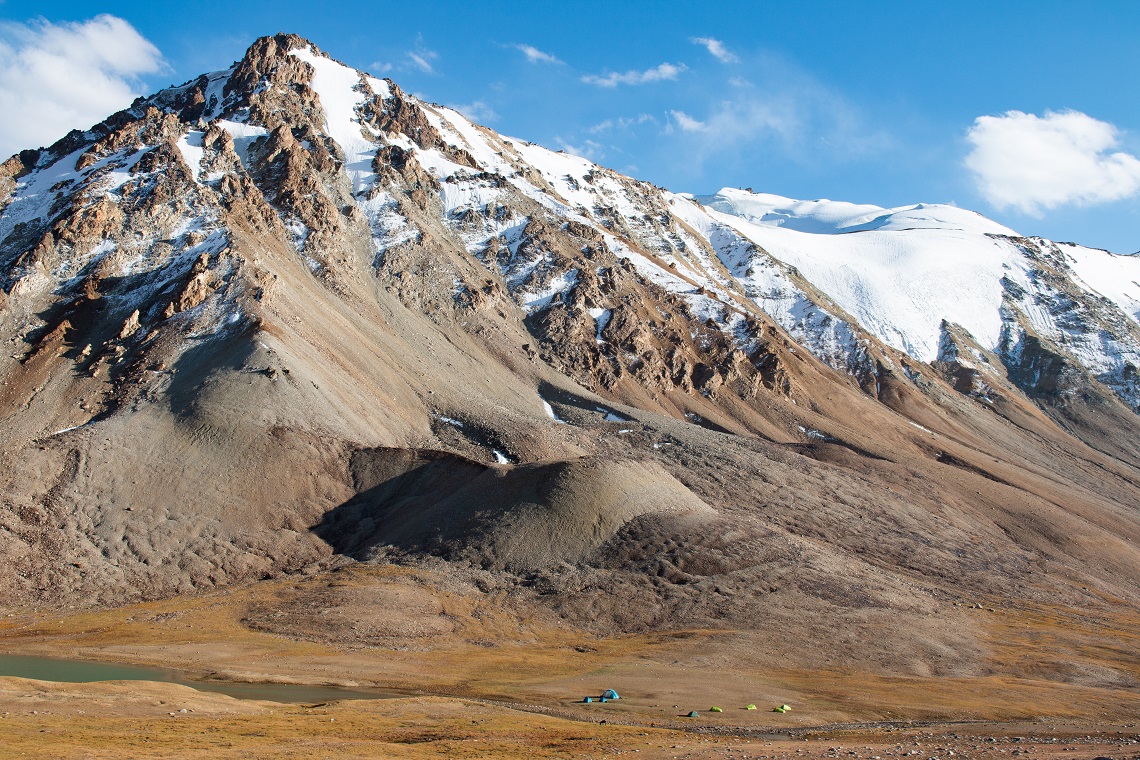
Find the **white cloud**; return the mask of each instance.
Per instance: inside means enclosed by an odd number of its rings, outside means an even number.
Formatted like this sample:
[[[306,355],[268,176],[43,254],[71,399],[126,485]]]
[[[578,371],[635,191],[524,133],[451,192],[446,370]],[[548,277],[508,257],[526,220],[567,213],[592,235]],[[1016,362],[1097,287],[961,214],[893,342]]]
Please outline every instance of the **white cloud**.
[[[674,125],[683,133],[699,136],[703,151],[714,152],[734,149],[741,145],[775,136],[789,142],[798,138],[805,130],[802,124],[804,117],[793,107],[775,100],[739,100],[724,101],[704,119],[699,119],[681,110],[673,110],[669,112],[671,118],[665,130],[672,133]]]
[[[1119,145],[1119,131],[1115,126],[1076,111],[1046,112],[1043,117],[1010,110],[1002,116],[980,116],[966,134],[972,148],[965,160],[966,167],[973,173],[980,193],[998,209],[1010,208],[1038,217],[1043,211],[1068,204],[1091,205],[1127,198],[1140,193],[1140,159],[1125,152],[1110,152]]]
[[[678,102],[667,112],[663,132],[671,136],[668,149],[685,151],[691,162],[692,170],[697,172],[706,160],[753,154],[757,151],[768,151],[784,160],[819,166],[850,162],[881,154],[890,149],[894,141],[890,134],[869,124],[861,111],[844,96],[796,67],[774,58],[758,56],[754,66],[750,60],[751,79],[709,85],[718,91],[720,97],[704,103]]]
[[[708,51],[712,55],[723,63],[733,63],[739,60],[736,55],[729,51],[721,41],[711,37],[695,37],[690,40],[692,43],[704,46]]]
[[[434,74],[435,70],[431,62],[438,58],[438,54],[433,51],[427,50],[421,50],[419,51],[408,51],[406,55],[408,59],[414,67],[428,74]]]
[[[483,123],[493,121],[498,118],[498,114],[484,101],[478,100],[468,104],[453,105],[449,106],[462,114],[470,120]]]
[[[621,84],[636,85],[668,80],[675,80],[679,74],[688,69],[684,64],[672,64],[666,62],[647,70],[641,71],[632,70],[622,73],[612,72],[605,75],[584,75],[580,81],[602,87],[613,88]]]
[[[556,136],[554,140],[561,150],[588,160],[596,162],[602,160],[605,156],[605,151],[604,146],[595,141],[587,139],[581,145],[575,145],[564,139]]]
[[[682,131],[691,132],[696,132],[708,130],[708,125],[690,116],[682,111],[674,110],[669,113]]]
[[[560,64],[563,62],[553,55],[542,51],[533,46],[526,44],[516,44],[513,47],[522,52],[530,63],[551,63]]]
[[[440,56],[437,52],[425,47],[422,34],[418,34],[416,41],[415,50],[406,52],[406,59],[405,66],[409,66],[428,74],[436,74],[433,64]]]
[[[122,19],[104,14],[87,21],[56,24],[40,21],[24,24],[0,23],[0,115],[0,155],[5,157],[21,149],[52,144],[72,129],[85,129],[130,104],[145,88],[138,76],[163,71],[166,67],[159,50]]]
[[[375,61],[368,65],[367,71],[372,74],[384,74],[389,72],[394,68],[390,62]]]
[[[621,117],[614,119],[606,119],[599,123],[589,127],[587,131],[592,134],[602,134],[611,130],[616,129],[624,130],[630,127],[650,122],[656,122],[655,118],[649,114],[642,113],[635,117]]]

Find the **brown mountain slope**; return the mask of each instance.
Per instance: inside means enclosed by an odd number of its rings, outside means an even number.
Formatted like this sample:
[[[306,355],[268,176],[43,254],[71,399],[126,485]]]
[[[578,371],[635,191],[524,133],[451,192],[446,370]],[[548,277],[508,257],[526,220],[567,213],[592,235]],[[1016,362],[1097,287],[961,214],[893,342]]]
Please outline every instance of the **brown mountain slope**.
[[[358,135],[375,153],[363,169],[337,140],[299,37],[260,39],[232,71],[165,92],[51,148],[4,165],[43,195],[42,214],[11,223],[0,245],[5,299],[0,307],[0,552],[0,604],[108,605],[187,593],[355,561],[430,563],[437,556],[566,620],[598,631],[642,631],[688,627],[750,629],[770,643],[782,631],[804,640],[803,666],[833,645],[832,620],[846,619],[863,640],[835,649],[837,661],[909,673],[977,673],[982,666],[976,629],[940,623],[953,601],[980,599],[1005,604],[1052,602],[1092,609],[1140,605],[1140,473],[1124,435],[1133,414],[1112,396],[1063,406],[1070,434],[1012,383],[994,385],[988,404],[955,387],[958,368],[921,366],[860,333],[875,358],[871,374],[844,373],[819,360],[743,294],[707,294],[720,323],[631,263],[662,258],[645,243],[645,218],[603,209],[581,223],[505,139],[487,134],[517,173],[495,171],[440,131],[432,108],[377,80],[361,79]],[[479,214],[452,214],[444,208],[450,192],[496,192]],[[650,212],[664,203],[655,188],[620,179]],[[469,232],[502,227],[491,243],[473,249]]]

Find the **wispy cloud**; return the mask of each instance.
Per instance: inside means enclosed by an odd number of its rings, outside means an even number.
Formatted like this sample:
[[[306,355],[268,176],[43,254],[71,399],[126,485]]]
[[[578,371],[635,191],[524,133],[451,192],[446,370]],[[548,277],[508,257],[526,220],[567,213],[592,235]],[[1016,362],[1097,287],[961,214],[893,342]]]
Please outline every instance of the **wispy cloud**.
[[[372,74],[385,74],[390,72],[393,68],[393,66],[390,62],[374,61],[367,66],[367,71]]]
[[[693,43],[704,46],[708,51],[712,55],[723,63],[734,63],[739,61],[738,57],[727,48],[722,41],[711,37],[694,37],[689,40]]]
[[[104,14],[84,22],[53,23],[38,21],[27,24],[0,23],[0,113],[6,114],[0,121],[0,153],[5,157],[20,149],[50,144],[75,128],[86,128],[131,103],[144,88],[139,76],[162,71],[167,68],[159,50],[123,19]]]
[[[709,125],[690,116],[684,112],[679,110],[674,110],[669,113],[674,121],[681,130],[687,132],[699,132],[709,130]]]
[[[431,62],[438,58],[438,54],[431,51],[409,51],[406,56],[412,65],[425,73],[434,74],[435,70]]]
[[[602,160],[605,156],[605,149],[603,145],[595,141],[588,139],[577,145],[571,143],[561,137],[555,137],[554,142],[565,152],[596,162]]]
[[[771,102],[764,99],[724,101],[702,120],[680,110],[669,111],[670,120],[666,126],[666,132],[678,130],[683,133],[699,135],[710,149],[730,149],[748,142],[775,137],[787,142],[794,140],[803,127],[804,117],[787,103]]]
[[[615,129],[624,130],[630,127],[646,123],[656,123],[656,119],[652,115],[643,113],[635,117],[619,117],[615,119],[606,119],[599,123],[588,128],[587,131],[592,134],[602,134]]]
[[[493,121],[498,118],[498,114],[488,104],[481,100],[477,100],[467,104],[450,105],[450,107],[462,114],[470,120],[483,123]]]
[[[520,43],[512,46],[524,54],[528,61],[532,63],[546,63],[559,64],[564,63],[554,55],[545,52],[529,44]]]
[[[636,85],[677,79],[678,75],[687,70],[686,64],[672,64],[667,62],[643,71],[632,70],[622,73],[613,72],[603,75],[586,75],[581,77],[582,82],[602,87],[614,88],[621,84]]]
[[[1032,216],[1040,216],[1043,211],[1067,205],[1095,205],[1140,195],[1140,160],[1128,153],[1112,150],[1119,146],[1119,130],[1115,126],[1077,111],[1048,112],[1042,117],[1017,111],[1009,111],[1001,116],[979,116],[966,134],[972,148],[964,163],[972,173],[982,196],[997,209],[1013,209]]]
[[[880,153],[894,142],[885,132],[868,126],[859,111],[842,96],[802,72],[785,66],[771,65],[763,83],[747,86],[733,83],[720,100],[703,107],[687,104],[669,110],[663,132],[674,143],[682,143],[697,168],[710,157],[739,154],[765,146],[794,161],[808,163],[824,160],[831,162],[847,162]]]
[[[436,74],[433,62],[439,59],[439,53],[424,46],[422,34],[417,36],[415,50],[405,52],[407,61],[410,66],[423,72],[429,74]]]

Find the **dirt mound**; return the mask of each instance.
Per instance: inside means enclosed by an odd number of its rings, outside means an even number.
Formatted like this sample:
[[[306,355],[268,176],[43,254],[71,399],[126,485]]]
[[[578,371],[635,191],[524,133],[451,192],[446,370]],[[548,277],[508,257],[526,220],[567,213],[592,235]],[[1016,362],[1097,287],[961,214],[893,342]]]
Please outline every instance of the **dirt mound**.
[[[365,560],[391,548],[408,552],[427,552],[450,559],[464,559],[488,568],[526,571],[577,562],[600,548],[631,520],[645,515],[670,514],[710,517],[714,512],[656,462],[588,458],[512,466],[487,466],[446,452],[375,449],[356,453],[352,469],[361,489],[353,499],[327,514],[315,531],[338,552]]]

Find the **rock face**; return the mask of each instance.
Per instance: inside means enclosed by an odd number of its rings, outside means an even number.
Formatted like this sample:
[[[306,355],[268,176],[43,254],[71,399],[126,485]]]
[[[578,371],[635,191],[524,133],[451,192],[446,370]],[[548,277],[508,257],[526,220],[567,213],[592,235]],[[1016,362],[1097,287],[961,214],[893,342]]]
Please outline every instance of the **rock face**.
[[[706,206],[570,156],[504,137],[334,61],[298,36],[259,39],[236,65],[153,96],[45,150],[26,151],[0,165],[0,552],[0,603],[103,604],[182,593],[348,561],[412,561],[435,556],[529,590],[566,618],[619,630],[753,624],[779,609],[821,616],[852,608],[921,617],[960,595],[1087,600],[1090,593],[1140,604],[1140,450],[1135,433],[1140,332],[1133,313],[1086,287],[1075,273],[1087,251],[985,229],[955,244],[1000,246],[1011,269],[994,281],[994,336],[947,318],[895,336],[822,278],[790,257],[812,232],[773,229],[741,204]],[[865,234],[891,234],[890,218],[873,215]]]

